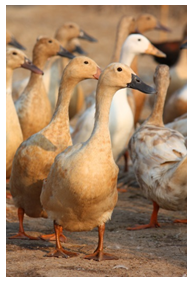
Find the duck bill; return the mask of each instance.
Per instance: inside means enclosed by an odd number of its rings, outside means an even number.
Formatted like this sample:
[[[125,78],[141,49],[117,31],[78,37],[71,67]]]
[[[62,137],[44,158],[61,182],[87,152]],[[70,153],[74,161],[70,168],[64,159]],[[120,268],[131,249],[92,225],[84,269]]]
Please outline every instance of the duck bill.
[[[131,82],[127,84],[127,87],[130,88],[135,89],[147,94],[155,94],[156,92],[156,90],[150,86],[144,83],[137,75],[133,74],[132,73],[132,78]]]
[[[166,56],[166,54],[161,51],[155,47],[155,46],[150,43],[149,43],[148,47],[146,51],[143,53],[147,54],[156,55],[154,56],[165,58]]]
[[[68,58],[69,59],[73,59],[75,56],[71,53],[65,49],[61,46],[60,45],[60,49],[58,53],[57,51],[57,55]]]
[[[99,67],[97,67],[97,71],[93,76],[94,78],[98,80],[100,75],[102,71]]]
[[[94,38],[89,35],[82,30],[80,30],[80,34],[79,34],[78,38],[86,40],[92,42],[97,42],[97,39]]]
[[[14,37],[11,37],[11,42],[10,40],[9,45],[11,45],[21,50],[26,50],[26,48],[19,43]]]
[[[167,27],[158,22],[155,28],[157,30],[161,30],[167,32],[172,32],[170,31],[172,30]]]
[[[24,62],[25,63],[21,64],[21,67],[29,70],[37,74],[41,74],[42,75],[44,74],[42,70],[41,70],[33,64],[32,63],[29,59],[25,58]]]

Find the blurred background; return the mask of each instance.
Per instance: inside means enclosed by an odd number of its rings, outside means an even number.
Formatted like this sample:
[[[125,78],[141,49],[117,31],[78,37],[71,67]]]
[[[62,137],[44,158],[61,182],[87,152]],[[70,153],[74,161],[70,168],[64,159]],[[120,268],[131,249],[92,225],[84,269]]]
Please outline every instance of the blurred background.
[[[160,22],[171,29],[170,33],[155,30],[146,32],[144,35],[151,41],[158,42],[168,40],[181,40],[187,21],[187,5],[25,5],[6,5],[6,27],[26,49],[25,52],[31,60],[32,58],[32,50],[38,36],[45,35],[54,37],[56,30],[63,24],[68,21],[76,22],[80,27],[90,35],[99,40],[93,43],[80,39],[82,48],[86,51],[88,56],[96,61],[98,65],[102,68],[106,67],[110,63],[114,48],[118,22],[123,15],[133,16],[136,17],[142,13],[149,13],[157,17]],[[153,83],[153,73],[157,64],[152,57],[148,55],[140,56],[138,71],[141,78],[150,83]],[[82,82],[86,96],[95,89],[96,81],[90,80]],[[21,79],[30,75],[28,71],[20,68],[14,71],[14,76],[13,80]],[[147,64],[147,77],[146,74],[146,62]]]

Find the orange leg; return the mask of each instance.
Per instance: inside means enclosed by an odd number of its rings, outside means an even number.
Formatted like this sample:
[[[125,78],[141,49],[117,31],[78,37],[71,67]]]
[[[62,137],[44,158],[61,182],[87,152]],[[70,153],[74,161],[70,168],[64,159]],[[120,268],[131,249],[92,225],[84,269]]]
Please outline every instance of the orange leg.
[[[182,223],[187,224],[187,219],[178,219],[174,220],[174,223]]]
[[[34,237],[30,236],[25,233],[23,225],[24,213],[24,209],[20,208],[18,208],[18,212],[19,224],[19,233],[13,236],[9,237],[9,239],[26,239],[35,240],[39,240],[39,238],[38,237]]]
[[[96,250],[95,249],[94,253],[86,256],[83,258],[91,260],[92,259],[97,261],[108,260],[117,260],[118,258],[116,256],[106,253],[103,252],[103,240],[105,229],[105,224],[103,224],[98,227],[98,228],[99,237],[98,246]]]
[[[142,225],[134,227],[128,227],[127,230],[137,230],[149,228],[156,228],[160,227],[160,225],[157,220],[157,217],[159,209],[159,205],[154,201],[153,202],[153,211],[151,216],[150,223],[145,225]]]
[[[62,230],[62,227],[60,225],[56,224],[55,220],[54,222],[54,226],[56,241],[56,249],[52,252],[51,252],[45,256],[52,257],[61,257],[66,258],[76,256],[78,255],[78,253],[74,253],[66,250],[62,248],[60,241],[60,234]]]
[[[44,240],[51,241],[55,241],[56,239],[56,235],[54,234],[49,234],[47,235],[41,235],[40,238]],[[59,235],[60,242],[67,242],[67,238],[64,234],[63,236],[62,230],[63,232],[62,226],[59,226],[58,229],[60,230]]]

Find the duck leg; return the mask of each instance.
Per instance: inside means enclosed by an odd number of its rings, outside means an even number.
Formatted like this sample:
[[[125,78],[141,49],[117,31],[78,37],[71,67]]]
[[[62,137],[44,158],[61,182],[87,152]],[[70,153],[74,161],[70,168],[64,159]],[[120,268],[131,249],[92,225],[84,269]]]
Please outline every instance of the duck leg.
[[[92,259],[97,261],[108,260],[117,260],[118,258],[116,256],[106,253],[103,252],[103,240],[105,229],[105,224],[103,224],[99,226],[98,229],[99,238],[98,245],[97,249],[93,252],[95,253],[86,256],[83,258],[91,260]]]
[[[149,228],[156,228],[160,227],[160,225],[157,220],[157,217],[159,209],[159,205],[154,201],[153,202],[153,211],[151,216],[150,223],[145,225],[142,225],[134,227],[128,227],[127,230],[137,230]]]
[[[56,236],[54,232],[53,234],[43,235],[40,236],[41,239],[49,241],[54,241],[56,240]],[[63,236],[62,230],[63,231],[62,225],[61,227],[60,225],[58,229],[60,230],[59,235],[60,242],[67,242],[67,238],[64,234]]]
[[[25,233],[23,225],[24,213],[24,209],[20,208],[18,208],[18,212],[19,226],[19,230],[18,234],[17,234],[13,236],[9,237],[9,239],[26,239],[35,240],[39,240],[39,238],[38,237],[34,237],[30,236]]]
[[[62,248],[60,241],[60,232],[62,231],[62,227],[60,225],[56,224],[55,220],[54,222],[54,226],[56,241],[56,249],[52,252],[51,252],[45,256],[50,257],[61,257],[66,258],[76,256],[78,255],[78,253],[74,253],[66,250]]]

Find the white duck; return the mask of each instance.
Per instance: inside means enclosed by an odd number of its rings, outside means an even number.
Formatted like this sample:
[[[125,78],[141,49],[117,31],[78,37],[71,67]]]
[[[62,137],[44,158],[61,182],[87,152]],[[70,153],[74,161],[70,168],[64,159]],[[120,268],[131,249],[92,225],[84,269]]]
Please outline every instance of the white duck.
[[[174,130],[164,127],[162,116],[165,99],[169,83],[169,67],[165,65],[159,65],[156,70],[154,79],[157,87],[157,91],[156,98],[152,113],[146,121],[139,127],[130,140],[129,145],[129,151],[136,177],[142,191],[147,198],[153,201],[153,211],[149,225],[148,224],[126,229],[133,230],[154,227],[160,227],[157,218],[159,208],[176,211],[177,210],[187,210],[187,152],[185,144],[185,139],[182,134]]]
[[[42,75],[43,72],[34,65],[30,61],[23,52],[16,48],[7,48],[6,53],[6,178],[9,179],[11,172],[13,158],[17,149],[23,140],[23,137],[20,125],[14,104],[12,97],[12,85],[13,71],[17,68],[25,68],[35,73]]]
[[[25,214],[31,217],[47,217],[47,213],[43,208],[40,202],[40,195],[44,179],[46,178],[57,154],[65,150],[68,146],[72,145],[71,135],[69,129],[69,114],[68,112],[70,99],[76,84],[85,79],[98,79],[101,71],[95,62],[90,58],[83,56],[73,58],[64,70],[61,80],[57,105],[51,121],[44,129],[33,135],[21,144],[16,153],[13,161],[12,172],[10,180],[10,190],[15,204],[18,208],[19,226],[19,233],[11,238],[35,238],[26,234],[23,227],[23,218]],[[44,235],[43,239],[54,239],[54,235]],[[60,230],[60,236],[65,242],[65,237]]]
[[[23,135],[23,139],[25,140],[42,129],[47,126],[50,121],[52,117],[53,111],[52,113],[51,105],[46,92],[42,76],[32,73],[30,77],[29,81],[26,87],[21,95],[15,103],[17,113],[21,127]],[[70,58],[73,58],[74,56],[62,47],[59,42],[55,39],[50,37],[40,36],[37,41],[33,49],[33,62],[38,68],[43,69],[48,58],[58,55],[63,56]]]
[[[112,101],[110,111],[109,126],[111,138],[113,156],[116,162],[119,156],[121,155],[125,148],[128,142],[128,140],[133,131],[134,121],[133,113],[127,100],[127,89],[123,89],[118,91],[118,95],[115,95]],[[135,55],[143,53],[156,55],[157,56],[164,56],[164,54],[153,46],[147,38],[142,35],[138,34],[132,34],[127,37],[122,47],[121,53],[120,62],[130,66],[131,63]],[[76,126],[72,134],[73,143],[83,142],[87,140],[90,136],[93,128],[94,122],[95,108],[95,104],[94,104],[86,110],[80,117],[77,122]]]
[[[93,259],[99,261],[113,259],[117,259],[117,257],[103,252],[103,240],[105,228],[105,223],[110,219],[118,198],[117,185],[118,168],[114,160],[111,148],[111,142],[109,128],[109,114],[112,98],[115,93],[119,89],[128,87],[133,88],[137,88],[143,91],[148,91],[154,94],[154,89],[144,84],[134,73],[129,66],[119,63],[112,63],[104,70],[99,78],[96,95],[96,111],[94,128],[90,137],[86,142],[77,144],[70,147],[56,157],[48,175],[47,179],[44,183],[40,198],[43,206],[47,212],[49,217],[54,221],[54,225],[56,236],[56,249],[47,256],[60,256],[65,257],[77,255],[62,248],[58,237],[61,226],[68,231],[86,231],[91,230],[95,227],[98,227],[99,235],[98,247],[93,254],[85,256],[85,259]]]

